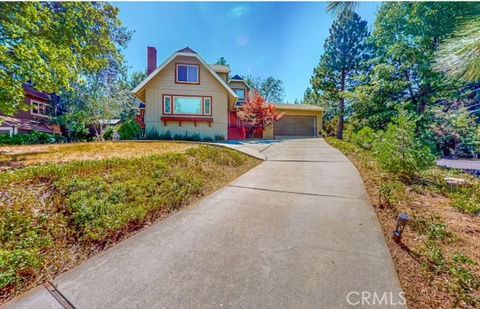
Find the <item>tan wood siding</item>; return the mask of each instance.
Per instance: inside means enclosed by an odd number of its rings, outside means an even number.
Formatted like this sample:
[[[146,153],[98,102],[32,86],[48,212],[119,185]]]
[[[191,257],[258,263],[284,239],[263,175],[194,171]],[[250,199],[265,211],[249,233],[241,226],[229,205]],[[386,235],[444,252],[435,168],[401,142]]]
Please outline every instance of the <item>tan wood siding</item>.
[[[226,90],[220,83],[197,59],[190,57],[178,56],[163,69],[155,78],[150,81],[145,90],[145,102],[146,106],[145,117],[146,130],[156,129],[160,133],[168,130],[172,134],[199,133],[202,137],[220,135],[227,137],[228,117],[228,109],[229,97]],[[182,122],[181,125],[177,122],[167,122],[166,125],[161,121],[162,113],[162,101],[163,95],[208,96],[212,97],[212,113],[213,123],[209,124],[200,122],[195,125],[193,122]],[[198,64],[200,67],[200,84],[180,84],[175,82],[175,63],[185,63]],[[200,116],[201,117],[211,117],[209,116]]]

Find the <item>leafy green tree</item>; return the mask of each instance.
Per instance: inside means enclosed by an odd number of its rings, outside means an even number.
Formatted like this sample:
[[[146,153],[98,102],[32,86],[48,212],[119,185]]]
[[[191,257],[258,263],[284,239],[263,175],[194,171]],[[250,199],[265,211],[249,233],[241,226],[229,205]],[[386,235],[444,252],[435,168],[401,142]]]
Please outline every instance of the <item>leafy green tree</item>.
[[[243,79],[250,87],[259,91],[259,90],[261,86],[262,80],[260,77],[256,77],[252,75],[246,75],[241,77],[243,78]]]
[[[219,58],[215,63],[217,65],[222,65],[230,67],[228,66],[230,66],[227,62],[225,58],[223,56]]]
[[[320,105],[321,105],[321,101],[317,93],[316,93],[309,87],[308,86],[304,93],[304,96],[302,102],[303,104]]]
[[[65,112],[56,120],[61,124],[67,127],[68,134],[72,140],[83,139],[88,132],[87,128],[93,128],[95,135],[98,139],[102,138],[106,125],[106,121],[116,119],[127,120],[133,118],[137,111],[136,100],[131,91],[137,79],[141,74],[133,73],[130,79],[127,78],[127,74],[125,69],[115,72],[113,70],[108,70],[108,74],[102,75],[89,76],[85,83],[79,84],[74,86],[74,91],[66,92],[60,99],[61,109]]]
[[[342,139],[343,135],[345,108],[345,92],[354,89],[355,83],[352,78],[361,67],[361,63],[368,56],[367,52],[368,48],[366,40],[368,36],[367,22],[361,19],[359,15],[349,10],[345,10],[335,20],[330,28],[330,33],[324,44],[324,53],[321,57],[319,65],[315,68],[314,73],[311,79],[312,88],[318,93],[328,102],[338,100],[338,122],[336,136],[338,139]]]
[[[406,82],[404,89],[400,90],[398,101],[408,102],[407,109],[415,110],[419,115],[424,114],[428,106],[436,102],[440,99],[453,99],[456,90],[462,85],[457,82],[450,82],[446,81],[443,74],[433,70],[434,54],[440,43],[444,39],[455,29],[459,16],[468,16],[474,7],[475,3],[465,2],[461,3],[447,2],[389,2],[382,5],[376,18],[373,39],[377,51],[378,63],[391,64],[400,75],[391,80],[392,83]]]
[[[119,10],[108,3],[98,2],[0,2],[0,113],[13,114],[20,108],[25,108],[23,101],[24,97],[23,88],[24,83],[31,83],[37,90],[49,93],[60,93],[73,90],[73,85],[82,83],[85,76],[95,74],[110,66],[110,62],[118,62],[121,57],[120,49],[125,47],[130,37],[130,33],[122,26],[118,16]]]
[[[147,76],[146,72],[136,71],[131,74],[129,82],[128,81],[130,89],[132,90],[137,86],[143,81],[145,80]]]
[[[266,102],[275,102],[279,103],[283,101],[284,93],[283,82],[270,76],[270,77],[266,78],[262,83],[259,90],[261,95],[265,98]]]
[[[254,77],[250,75],[242,77],[248,85],[254,89],[256,89],[265,100],[267,102],[274,102],[279,103],[283,102],[284,94],[283,82],[280,80],[270,76],[265,79],[258,77]]]
[[[474,116],[464,107],[445,108],[445,106],[437,106],[432,109],[432,123],[429,128],[433,135],[437,149],[440,153],[446,156],[450,156],[471,157],[480,152],[480,129]]]
[[[349,119],[350,123],[355,131],[365,126],[369,127],[375,130],[384,130],[387,126],[398,113],[398,100],[403,97],[403,93],[407,86],[407,82],[403,78],[400,72],[396,70],[395,66],[385,63],[379,63],[375,64],[372,60],[372,69],[363,74],[356,76],[357,81],[359,84],[352,92],[347,94],[347,99],[351,102],[352,112]]]

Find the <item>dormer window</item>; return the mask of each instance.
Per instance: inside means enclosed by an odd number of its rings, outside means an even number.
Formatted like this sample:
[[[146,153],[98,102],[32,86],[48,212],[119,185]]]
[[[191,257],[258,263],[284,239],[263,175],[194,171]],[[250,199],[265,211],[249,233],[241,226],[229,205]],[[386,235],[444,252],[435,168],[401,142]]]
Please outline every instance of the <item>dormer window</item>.
[[[176,64],[176,82],[179,83],[195,84],[199,84],[199,65],[193,64]]]
[[[238,97],[238,99],[236,103],[236,106],[241,106],[245,103],[246,99],[246,91],[245,89],[233,88],[233,89],[235,93]]]
[[[233,89],[236,94],[238,97],[238,102],[244,102],[245,100],[245,95],[246,97],[245,92],[246,92],[245,89]]]

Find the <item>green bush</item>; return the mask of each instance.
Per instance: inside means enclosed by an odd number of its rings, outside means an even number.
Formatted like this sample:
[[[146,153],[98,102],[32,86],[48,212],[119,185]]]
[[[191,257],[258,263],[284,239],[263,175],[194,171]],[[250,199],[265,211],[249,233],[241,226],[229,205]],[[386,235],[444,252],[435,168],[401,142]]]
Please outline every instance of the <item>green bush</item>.
[[[475,185],[468,188],[460,188],[458,189],[450,195],[452,199],[452,206],[460,210],[465,213],[472,215],[476,215],[480,214],[480,185]]]
[[[172,139],[175,140],[183,140],[184,136],[181,134],[175,134]]]
[[[435,165],[435,157],[431,152],[429,147],[420,143],[415,134],[415,122],[408,115],[402,114],[396,120],[396,124],[389,124],[388,128],[380,141],[375,144],[374,151],[377,159],[380,165],[384,170],[405,178],[413,178],[423,171],[429,169]]]
[[[107,127],[103,134],[103,139],[106,140],[112,140],[113,138],[113,136],[115,132],[115,128],[112,126],[108,126],[110,127]]]
[[[357,145],[364,149],[371,149],[378,138],[378,136],[374,130],[372,128],[368,127],[364,127],[356,133],[352,133],[350,137],[351,141],[352,142]]]
[[[140,138],[140,137],[142,133],[142,129],[138,123],[134,120],[128,120],[123,123],[120,126],[118,130],[119,136],[120,134],[120,139],[125,140],[132,140]]]
[[[214,136],[214,140],[217,141],[221,141],[225,140],[225,136],[220,134],[218,134]]]
[[[146,140],[160,140],[160,135],[157,129],[155,128],[151,128],[146,132],[145,137]]]
[[[182,134],[178,134],[172,135],[172,133],[168,130],[161,133],[157,133],[159,132],[154,128],[147,131],[145,139],[149,140],[170,140],[189,141],[193,141],[198,142],[202,141],[207,142],[213,142],[214,139],[210,137],[206,137],[202,138],[200,134],[196,133],[191,134],[187,131],[183,136]],[[223,136],[219,137],[223,139]]]
[[[196,141],[198,142],[202,140],[200,134],[196,133],[195,133],[191,135],[190,135],[187,131],[183,137],[183,140],[190,141]]]
[[[11,137],[7,135],[0,135],[0,145],[23,145],[44,144],[48,144],[61,143],[66,141],[64,137],[60,135],[57,135],[40,132],[33,132],[29,134],[18,134]]]
[[[159,139],[162,140],[172,140],[173,138],[170,131],[168,129],[167,131],[163,131],[159,136]]]
[[[379,189],[380,199],[385,201],[389,206],[395,206],[399,203],[407,200],[406,187],[402,182],[396,181],[388,181],[381,183]]]
[[[145,136],[145,139],[150,140],[172,140],[173,138],[170,131],[168,130],[161,133],[158,132],[156,128],[152,128],[148,130]]]

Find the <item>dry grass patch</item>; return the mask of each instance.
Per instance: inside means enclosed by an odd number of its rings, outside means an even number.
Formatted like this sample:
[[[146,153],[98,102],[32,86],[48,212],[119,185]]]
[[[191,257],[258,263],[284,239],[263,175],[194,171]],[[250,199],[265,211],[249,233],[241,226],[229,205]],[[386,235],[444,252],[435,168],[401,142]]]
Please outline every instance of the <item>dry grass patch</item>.
[[[158,151],[157,147],[163,147],[162,153],[132,158],[114,158],[85,161],[74,161],[62,164],[52,163],[0,172],[0,303],[34,286],[45,282],[122,239],[164,217],[227,183],[259,163],[261,161],[229,149],[202,145],[157,143],[145,144],[112,143],[113,147],[132,146],[127,152],[134,153],[140,145],[150,147],[151,151]],[[71,158],[79,158],[72,152]]]
[[[0,147],[0,170],[22,167],[46,163],[92,160],[99,160],[113,158],[133,158],[151,155],[168,153],[173,152],[183,152],[191,148],[196,146],[195,144],[178,142],[99,142],[66,144],[32,145],[8,146]]]
[[[455,205],[455,199],[468,197],[469,190],[449,186],[445,181],[445,177],[455,177],[465,179],[473,186],[480,186],[480,180],[468,175],[435,167],[418,178],[408,182],[382,170],[371,152],[349,143],[327,138],[330,144],[337,148],[350,158],[360,172],[365,183],[380,222],[410,308],[478,308],[480,301],[480,217]],[[406,212],[413,218],[407,226],[400,245],[393,241],[391,236],[400,212]]]

